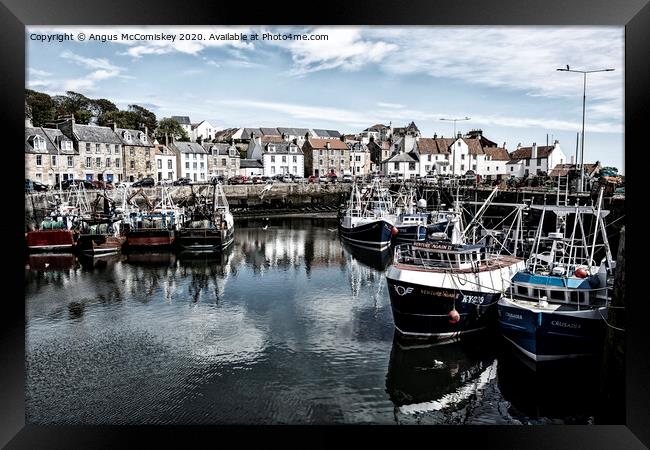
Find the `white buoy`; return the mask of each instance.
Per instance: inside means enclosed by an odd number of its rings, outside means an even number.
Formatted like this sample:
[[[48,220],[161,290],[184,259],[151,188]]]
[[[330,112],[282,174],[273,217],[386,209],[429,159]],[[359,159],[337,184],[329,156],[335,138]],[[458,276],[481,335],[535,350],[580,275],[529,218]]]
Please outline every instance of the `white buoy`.
[[[419,199],[417,202],[417,207],[420,208],[425,208],[427,207],[427,203],[426,199]]]

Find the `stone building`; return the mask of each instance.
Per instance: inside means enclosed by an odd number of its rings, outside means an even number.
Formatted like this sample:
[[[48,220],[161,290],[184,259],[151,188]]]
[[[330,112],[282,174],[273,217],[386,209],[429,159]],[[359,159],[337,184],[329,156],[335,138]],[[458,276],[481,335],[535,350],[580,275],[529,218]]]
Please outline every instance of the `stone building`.
[[[308,138],[303,146],[305,162],[305,176],[318,176],[331,173],[334,173],[340,176],[350,171],[350,147],[339,139],[330,139]]]
[[[61,130],[41,127],[32,127],[30,122],[25,128],[25,178],[53,186],[58,185],[60,180],[73,179],[78,178],[77,169],[79,162],[79,154],[74,148],[72,140],[64,135]]]
[[[123,148],[123,163],[122,170],[123,180],[131,182],[136,181],[146,177],[156,178],[155,157],[155,150],[154,145],[146,130],[142,131],[129,129],[117,128],[113,123],[112,128],[121,140]]]
[[[233,144],[221,143],[207,143],[202,145],[207,153],[207,167],[210,177],[222,175],[227,179],[240,174],[240,154],[238,150]]]

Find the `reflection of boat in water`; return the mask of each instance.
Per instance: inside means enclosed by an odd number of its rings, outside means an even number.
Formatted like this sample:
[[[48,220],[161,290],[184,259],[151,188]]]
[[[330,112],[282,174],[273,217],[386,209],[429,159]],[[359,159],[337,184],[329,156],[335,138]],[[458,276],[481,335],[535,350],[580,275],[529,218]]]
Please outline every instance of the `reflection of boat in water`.
[[[366,266],[379,271],[384,271],[390,263],[392,259],[392,249],[388,248],[381,251],[371,250],[351,245],[344,241],[341,242],[343,249],[352,256],[356,260]]]
[[[515,349],[506,347],[499,355],[498,378],[498,387],[503,396],[511,405],[509,413],[513,418],[524,417],[537,423],[543,423],[550,417],[568,424],[585,424],[595,414],[600,398],[598,391],[599,377],[593,375],[599,373],[598,361],[588,361],[576,359],[553,361],[538,365]]]
[[[67,271],[76,267],[76,261],[75,256],[71,253],[62,253],[58,254],[29,254],[27,262],[28,269],[38,271]]]
[[[162,266],[175,264],[176,259],[175,253],[170,252],[160,252],[156,253],[142,252],[129,252],[126,256],[126,262],[131,264],[142,265]]]
[[[229,247],[220,252],[200,252],[188,250],[180,251],[176,256],[180,266],[205,265],[223,265],[227,264],[230,256],[232,247]]]
[[[400,340],[397,333],[392,346],[386,382],[386,388],[391,400],[396,405],[396,418],[400,416],[406,417],[416,414],[426,413],[434,423],[447,423],[451,421],[449,415],[461,409],[475,394],[496,377],[496,360],[489,340],[466,337],[460,341],[443,345],[439,343],[419,344]]]

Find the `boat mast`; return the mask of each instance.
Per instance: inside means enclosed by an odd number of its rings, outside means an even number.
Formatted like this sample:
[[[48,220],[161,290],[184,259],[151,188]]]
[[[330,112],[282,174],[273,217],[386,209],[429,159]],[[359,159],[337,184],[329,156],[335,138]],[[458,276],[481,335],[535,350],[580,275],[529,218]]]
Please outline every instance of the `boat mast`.
[[[591,273],[591,264],[593,260],[594,256],[596,240],[597,236],[597,228],[599,225],[600,214],[602,202],[603,192],[603,187],[600,188],[598,203],[598,206],[593,238],[591,251],[590,256],[588,263],[589,267],[589,273]]]

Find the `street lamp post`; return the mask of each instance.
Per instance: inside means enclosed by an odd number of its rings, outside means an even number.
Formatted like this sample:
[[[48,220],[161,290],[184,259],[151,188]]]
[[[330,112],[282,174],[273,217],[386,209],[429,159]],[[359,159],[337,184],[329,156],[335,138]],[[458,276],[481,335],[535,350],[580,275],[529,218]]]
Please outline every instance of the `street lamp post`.
[[[441,121],[453,121],[454,125],[454,131],[453,138],[456,139],[456,122],[470,120],[470,117],[466,117],[464,118],[440,118]],[[452,152],[452,176],[455,176],[455,145],[453,145]]]
[[[582,123],[581,144],[580,161],[579,165],[580,175],[580,180],[578,190],[578,192],[582,192],[584,188],[584,144],[585,122],[586,100],[586,77],[588,73],[613,71],[616,70],[612,68],[593,70],[586,71],[580,70],[570,69],[569,65],[567,65],[566,68],[559,68],[555,70],[560,71],[582,73],[583,75],[583,104]]]

